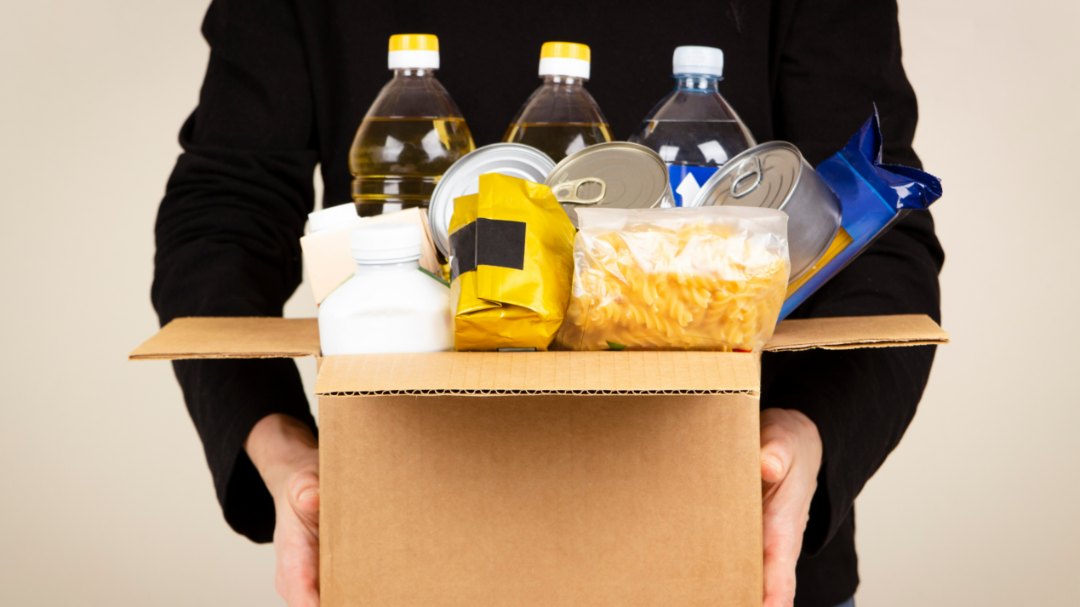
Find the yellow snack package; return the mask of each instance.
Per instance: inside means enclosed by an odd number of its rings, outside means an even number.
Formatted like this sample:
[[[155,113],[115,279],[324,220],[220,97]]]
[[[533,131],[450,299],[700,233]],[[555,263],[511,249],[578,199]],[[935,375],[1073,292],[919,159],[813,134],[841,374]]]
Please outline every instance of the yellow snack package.
[[[479,194],[456,198],[450,225],[451,267],[451,301],[455,302],[455,350],[533,349],[547,350],[563,320],[569,299],[573,268],[574,227],[548,186],[495,173],[480,176]]]
[[[565,348],[577,350],[606,350],[610,349],[750,351],[760,349],[773,333],[785,294],[790,268],[787,238],[787,215],[777,210],[728,206],[674,209],[578,209],[579,229],[575,243],[573,292],[558,342]]]

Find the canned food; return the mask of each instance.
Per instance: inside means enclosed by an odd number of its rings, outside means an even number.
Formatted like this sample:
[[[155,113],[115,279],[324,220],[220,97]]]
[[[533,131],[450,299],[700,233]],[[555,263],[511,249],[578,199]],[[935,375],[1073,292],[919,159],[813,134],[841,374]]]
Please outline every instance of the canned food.
[[[803,156],[796,146],[786,142],[774,141],[755,146],[734,157],[707,180],[689,206],[745,206],[771,208],[784,211],[789,215],[788,236],[791,261],[791,281],[795,281],[825,253],[836,235],[841,223],[841,210],[839,200]]]
[[[549,175],[546,183],[574,220],[573,207],[585,205],[594,207],[647,208],[674,206],[674,199],[668,179],[668,170],[662,159],[653,150],[641,145],[625,142],[608,142],[593,145],[564,158]]]
[[[434,242],[441,253],[448,258],[450,254],[449,227],[454,208],[454,198],[478,193],[479,187],[479,176],[486,173],[496,173],[542,183],[556,165],[550,157],[533,147],[516,143],[497,143],[478,148],[457,160],[443,175],[434,189],[429,206],[429,221]]]

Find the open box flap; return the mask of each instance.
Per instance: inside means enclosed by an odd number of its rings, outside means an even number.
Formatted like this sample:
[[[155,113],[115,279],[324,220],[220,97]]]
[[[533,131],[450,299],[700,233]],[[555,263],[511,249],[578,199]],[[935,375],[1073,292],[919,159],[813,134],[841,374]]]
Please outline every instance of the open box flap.
[[[943,344],[948,342],[948,334],[927,315],[888,315],[878,316],[823,318],[786,320],[780,323],[773,337],[764,347],[764,351],[779,352],[813,349],[849,349],[879,347],[896,347]]]
[[[466,352],[421,354],[332,356],[324,359],[316,385],[318,395],[393,394],[624,394],[711,393],[757,393],[760,371],[758,356],[746,353],[699,352],[551,352],[527,353]]]
[[[315,356],[320,352],[316,319],[287,319],[268,317],[192,317],[174,320],[130,354],[131,359],[284,358]],[[902,315],[786,320],[780,324],[765,350],[779,352],[816,348],[839,349],[947,344],[948,336],[933,320],[924,315]],[[643,367],[630,372],[629,363],[621,365],[630,384],[640,386],[633,374],[663,387],[681,385],[682,379],[673,369],[684,368],[690,361],[673,362],[680,357],[700,357],[704,360],[723,360],[717,353],[658,352],[646,353],[629,353],[594,352],[571,354],[585,363],[572,363],[583,369],[600,361],[610,374],[621,368],[618,364],[610,364],[614,356],[639,361],[651,356],[665,359],[655,367],[668,373],[649,374]],[[522,364],[509,353],[486,353],[498,364],[509,368]],[[613,384],[603,381],[593,382],[594,387],[564,382],[559,390],[602,389]],[[716,382],[686,384],[681,390],[712,390]],[[536,382],[537,378],[548,379],[553,371],[529,371],[528,382]],[[567,355],[571,353],[529,354],[539,361],[546,356]],[[391,356],[380,356],[388,365],[395,359]],[[446,360],[457,358],[475,355],[459,353]],[[522,389],[534,389],[525,387],[543,384],[516,384]],[[450,362],[432,363],[435,370]],[[551,369],[562,369],[562,360]],[[347,363],[334,363],[335,370]]]
[[[131,360],[145,360],[291,358],[314,356],[319,353],[319,338],[316,318],[288,319],[269,317],[188,317],[173,320],[129,355]]]

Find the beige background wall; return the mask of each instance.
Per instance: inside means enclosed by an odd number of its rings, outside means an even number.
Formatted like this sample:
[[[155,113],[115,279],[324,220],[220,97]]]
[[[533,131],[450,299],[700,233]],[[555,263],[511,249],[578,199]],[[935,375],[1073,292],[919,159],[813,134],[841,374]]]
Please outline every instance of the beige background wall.
[[[154,210],[177,152],[176,130],[194,104],[208,52],[197,31],[207,2],[151,0],[42,0],[6,5],[0,27],[0,180],[3,190],[0,261],[0,605],[273,605],[272,552],[233,535],[221,520],[197,440],[167,363],[126,363],[125,353],[157,327],[148,299]],[[945,322],[956,342],[942,349],[923,406],[907,437],[859,500],[858,533],[864,583],[858,597],[863,605],[1075,605],[1080,599],[1080,456],[1076,361],[1080,206],[1077,201],[1080,80],[1080,5],[1070,0],[1014,2],[900,0],[907,65],[923,106],[917,147],[927,166],[945,178],[946,195],[935,213],[949,256],[944,275]],[[288,307],[291,315],[312,314],[304,287]]]

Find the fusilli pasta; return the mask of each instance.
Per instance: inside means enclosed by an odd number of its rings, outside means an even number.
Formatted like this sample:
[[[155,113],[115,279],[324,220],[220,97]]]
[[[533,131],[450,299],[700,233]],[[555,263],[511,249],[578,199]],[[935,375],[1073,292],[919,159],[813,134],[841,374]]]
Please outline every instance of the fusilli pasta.
[[[581,350],[624,349],[758,350],[772,335],[786,291],[789,273],[785,214],[776,210],[729,207],[711,207],[696,209],[628,211],[619,209],[578,210],[580,229],[574,244],[574,281],[569,308],[558,339],[561,346]]]

